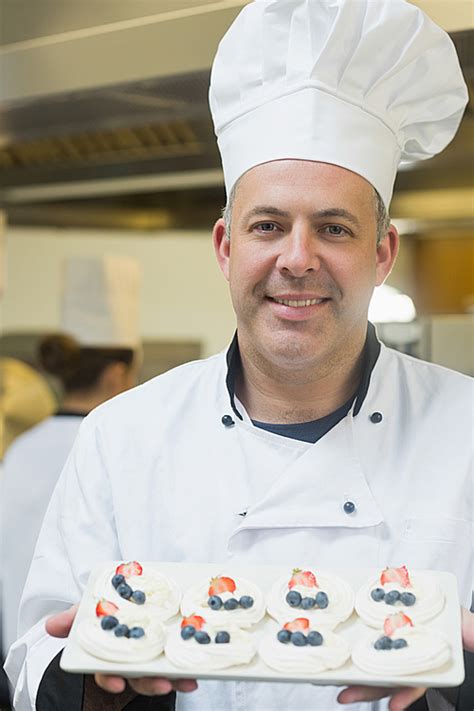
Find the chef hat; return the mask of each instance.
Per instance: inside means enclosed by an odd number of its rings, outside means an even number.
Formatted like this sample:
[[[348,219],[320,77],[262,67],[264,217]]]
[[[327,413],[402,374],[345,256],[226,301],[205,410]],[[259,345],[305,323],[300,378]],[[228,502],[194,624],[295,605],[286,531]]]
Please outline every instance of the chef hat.
[[[61,320],[61,330],[74,336],[81,346],[135,348],[139,343],[139,290],[140,274],[137,262],[131,258],[119,256],[106,256],[101,258],[89,257],[75,257],[67,259],[65,265]]]
[[[467,92],[454,47],[448,35],[417,8],[404,0],[256,0],[243,9],[220,43],[212,70],[210,92],[210,103],[223,164],[226,187],[228,194],[239,177],[253,166],[280,159],[305,159],[335,164],[360,174],[378,190],[386,206],[390,203],[398,163],[429,158],[442,150],[453,137],[460,122],[467,99]]]

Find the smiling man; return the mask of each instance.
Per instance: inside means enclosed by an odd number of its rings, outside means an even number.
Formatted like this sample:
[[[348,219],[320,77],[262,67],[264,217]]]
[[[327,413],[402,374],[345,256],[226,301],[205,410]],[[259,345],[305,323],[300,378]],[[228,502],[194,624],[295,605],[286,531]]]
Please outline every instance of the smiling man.
[[[367,310],[374,286],[382,283],[392,267],[398,247],[398,235],[392,225],[378,242],[377,198],[372,186],[360,176],[346,169],[325,163],[297,160],[278,160],[254,167],[240,178],[231,201],[232,213],[215,224],[214,241],[219,264],[229,284],[238,327],[238,341],[243,365],[239,390],[241,400],[254,419],[269,417],[275,422],[304,422],[328,415],[353,395],[361,376],[363,349],[367,334]]]
[[[401,711],[415,702],[426,710],[425,690],[230,682],[175,682],[159,678],[130,679],[104,675],[73,680],[58,669],[58,658],[68,632],[88,576],[95,564],[111,559],[296,565],[311,560],[317,569],[399,567],[446,570],[456,574],[463,606],[470,606],[473,580],[472,531],[472,390],[469,378],[383,347],[366,318],[372,290],[388,276],[397,254],[398,236],[387,215],[398,162],[424,159],[443,149],[456,132],[466,100],[466,90],[451,40],[415,7],[403,0],[259,0],[246,6],[220,44],[212,73],[210,101],[223,162],[228,204],[212,231],[217,260],[230,288],[238,328],[228,352],[175,369],[99,407],[85,419],[46,516],[22,602],[19,637],[7,662],[19,709],[64,710],[161,708],[142,697],[165,694],[175,687],[179,711],[332,711],[345,702],[358,711]],[[463,630],[466,649],[474,649],[472,615],[465,610]],[[426,695],[431,709],[445,709],[432,689]]]

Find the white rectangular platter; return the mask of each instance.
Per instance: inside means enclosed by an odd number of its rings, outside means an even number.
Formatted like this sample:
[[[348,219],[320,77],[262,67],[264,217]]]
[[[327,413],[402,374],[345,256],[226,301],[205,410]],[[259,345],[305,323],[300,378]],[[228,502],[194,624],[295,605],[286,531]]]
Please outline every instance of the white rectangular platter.
[[[285,674],[271,669],[257,655],[252,662],[244,666],[235,666],[222,670],[193,674],[175,667],[163,654],[149,662],[137,664],[107,662],[90,655],[79,646],[76,634],[77,627],[81,620],[94,615],[97,598],[92,592],[96,578],[105,568],[115,568],[118,563],[105,563],[92,572],[81,602],[77,616],[61,659],[61,667],[67,672],[90,674],[97,672],[131,677],[154,676],[169,678],[186,678],[252,681],[307,682],[323,685],[340,685],[361,684],[379,686],[400,686],[445,687],[460,685],[464,679],[464,669],[461,634],[460,609],[456,577],[450,573],[431,571],[445,595],[446,601],[443,610],[431,621],[425,623],[426,627],[444,636],[451,646],[452,659],[444,665],[432,671],[402,676],[381,676],[370,675],[357,668],[350,660],[337,669],[313,675],[293,673]],[[274,581],[288,573],[290,566],[257,566],[238,564],[197,564],[153,562],[153,566],[165,575],[174,579],[182,591],[199,582],[221,574],[244,577],[257,583],[263,591],[269,591]],[[334,632],[344,637],[351,646],[364,634],[370,630],[354,612],[349,619],[335,628]],[[346,580],[353,587],[354,592],[370,578],[379,575],[381,570],[366,569],[324,570]],[[270,627],[276,631],[275,622],[267,616],[251,630],[258,640]],[[181,617],[176,616],[165,624],[167,631],[179,626]],[[318,567],[309,565],[305,569],[314,570],[317,576]],[[304,611],[295,611],[295,617],[304,615]]]

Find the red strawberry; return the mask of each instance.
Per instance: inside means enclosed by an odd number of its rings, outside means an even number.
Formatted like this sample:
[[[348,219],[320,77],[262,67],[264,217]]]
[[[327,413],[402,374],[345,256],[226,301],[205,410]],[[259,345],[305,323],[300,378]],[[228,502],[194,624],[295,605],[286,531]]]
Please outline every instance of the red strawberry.
[[[384,631],[386,635],[391,636],[395,630],[401,627],[408,625],[413,627],[413,623],[410,617],[403,613],[404,612],[400,612],[395,614],[391,615],[385,619],[384,624]]]
[[[288,584],[289,589],[292,589],[295,585],[300,585],[308,587],[317,587],[317,583],[315,575],[309,571],[303,571],[299,568],[295,568],[292,572],[292,577]]]
[[[208,592],[209,597],[215,595],[227,592],[233,593],[236,589],[236,585],[234,580],[228,577],[217,576],[210,579],[210,586]]]
[[[196,630],[200,630],[205,623],[205,619],[201,616],[195,614],[187,617],[184,617],[181,623],[181,628],[182,628],[188,625],[194,626]]]
[[[96,609],[96,617],[109,616],[114,616],[117,610],[119,609],[118,606],[111,602],[103,599],[98,602]]]
[[[127,563],[123,563],[116,568],[116,574],[122,574],[126,578],[133,576],[138,576],[142,575],[143,569],[141,565],[136,561],[132,561]]]
[[[292,632],[299,631],[306,631],[309,627],[310,624],[308,618],[297,618],[292,621],[284,624],[284,628]]]
[[[393,582],[397,583],[401,585],[401,587],[405,588],[411,585],[408,572],[406,566],[402,566],[398,568],[386,568],[381,574],[380,579],[380,583],[383,585],[388,582]]]

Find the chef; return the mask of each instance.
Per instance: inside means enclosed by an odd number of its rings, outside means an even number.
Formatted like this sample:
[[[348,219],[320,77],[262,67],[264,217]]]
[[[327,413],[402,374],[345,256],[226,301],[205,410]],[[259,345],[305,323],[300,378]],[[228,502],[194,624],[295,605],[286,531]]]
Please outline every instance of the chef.
[[[62,277],[60,333],[45,336],[39,344],[39,360],[44,370],[57,377],[62,387],[63,396],[60,410],[19,436],[6,452],[0,493],[1,529],[0,565],[2,581],[3,649],[7,650],[15,640],[19,603],[43,518],[52,492],[66,460],[84,416],[97,405],[136,384],[136,376],[139,359],[138,307],[139,283],[139,267],[135,260],[128,257],[111,255],[102,257],[71,257],[65,260]],[[25,399],[21,411],[30,410]],[[38,400],[38,391],[31,389]]]
[[[210,97],[229,198],[224,218],[217,221],[212,234],[218,263],[229,285],[237,320],[237,332],[227,352],[180,367],[99,407],[84,421],[46,517],[22,601],[20,639],[11,651],[6,667],[16,688],[17,709],[29,709],[59,678],[55,660],[65,641],[45,634],[45,620],[53,613],[64,612],[47,623],[51,634],[65,634],[92,567],[105,559],[285,563],[312,559],[319,568],[406,566],[453,571],[458,580],[462,603],[469,607],[472,587],[472,515],[470,383],[467,377],[386,349],[366,319],[372,289],[386,278],[396,257],[399,236],[386,218],[398,163],[426,158],[441,150],[455,134],[466,100],[466,91],[451,40],[415,7],[401,0],[271,1],[248,4],[221,42],[213,68]],[[407,708],[424,690],[398,690],[204,681],[191,693],[177,693],[177,709],[253,711],[338,708],[338,699],[358,710],[393,709]],[[147,695],[168,693],[172,683],[162,679],[131,680],[128,689]],[[100,688],[120,694],[126,686],[123,678],[96,676]],[[194,682],[177,683],[178,692],[194,690]]]

